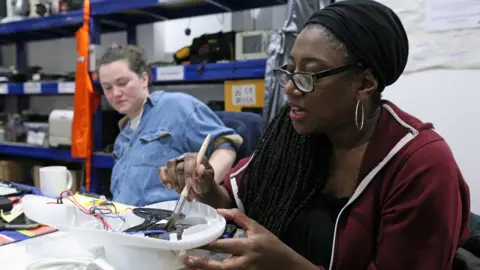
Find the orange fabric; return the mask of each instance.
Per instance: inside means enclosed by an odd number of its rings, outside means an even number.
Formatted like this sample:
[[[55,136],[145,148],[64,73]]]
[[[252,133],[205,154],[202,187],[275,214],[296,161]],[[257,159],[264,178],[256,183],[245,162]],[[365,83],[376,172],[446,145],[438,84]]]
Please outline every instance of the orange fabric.
[[[72,126],[72,144],[71,153],[72,157],[85,159],[85,180],[87,191],[90,190],[91,157],[93,148],[93,115],[98,107],[100,102],[99,96],[94,91],[93,85],[89,73],[88,66],[90,39],[89,25],[90,13],[90,0],[84,0],[84,19],[83,26],[76,32],[77,50],[76,76],[75,81],[74,106],[74,116]]]

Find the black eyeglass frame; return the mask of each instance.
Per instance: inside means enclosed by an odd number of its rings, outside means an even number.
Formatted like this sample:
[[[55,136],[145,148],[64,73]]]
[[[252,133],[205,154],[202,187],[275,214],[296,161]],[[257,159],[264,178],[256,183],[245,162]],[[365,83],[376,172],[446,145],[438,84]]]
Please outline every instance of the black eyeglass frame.
[[[273,70],[276,79],[283,88],[286,85],[281,85],[278,79],[277,73],[280,72],[287,75],[287,82],[291,80],[296,85],[298,90],[305,93],[309,93],[314,91],[316,82],[320,79],[337,74],[338,74],[347,70],[354,67],[362,67],[362,65],[358,63],[353,64],[348,64],[343,66],[337,67],[314,73],[306,72],[290,72],[286,70],[287,64]],[[312,90],[304,90],[300,89],[294,79],[294,75],[298,74],[307,75],[312,76]]]

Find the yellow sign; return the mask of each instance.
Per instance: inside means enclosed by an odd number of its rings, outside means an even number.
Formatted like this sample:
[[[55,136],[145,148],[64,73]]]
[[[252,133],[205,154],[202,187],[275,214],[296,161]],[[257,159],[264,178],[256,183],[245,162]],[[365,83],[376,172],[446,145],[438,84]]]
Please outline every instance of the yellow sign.
[[[224,85],[225,97],[225,110],[228,111],[241,112],[243,108],[260,108],[264,106],[264,101],[265,81],[262,79],[255,79],[251,80],[237,80],[225,81]]]

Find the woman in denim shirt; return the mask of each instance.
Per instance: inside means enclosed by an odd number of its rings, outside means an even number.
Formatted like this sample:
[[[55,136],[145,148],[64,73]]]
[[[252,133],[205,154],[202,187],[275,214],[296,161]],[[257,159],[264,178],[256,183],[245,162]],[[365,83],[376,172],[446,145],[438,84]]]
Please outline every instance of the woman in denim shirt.
[[[225,127],[219,118],[205,104],[191,96],[181,93],[169,93],[161,91],[149,93],[150,76],[149,69],[143,51],[135,46],[127,45],[125,46],[114,46],[108,49],[98,62],[98,68],[99,78],[106,98],[111,106],[120,113],[126,115],[119,123],[120,133],[116,139],[114,146],[114,152],[115,164],[113,168],[110,188],[114,201],[130,205],[140,206],[158,202],[178,199],[178,193],[167,188],[161,183],[158,174],[158,168],[166,165],[168,160],[187,152],[197,152],[208,133],[212,135],[212,142],[207,153],[215,172],[215,178],[220,182],[231,167],[236,157],[236,148],[241,144],[242,140],[232,129]]]

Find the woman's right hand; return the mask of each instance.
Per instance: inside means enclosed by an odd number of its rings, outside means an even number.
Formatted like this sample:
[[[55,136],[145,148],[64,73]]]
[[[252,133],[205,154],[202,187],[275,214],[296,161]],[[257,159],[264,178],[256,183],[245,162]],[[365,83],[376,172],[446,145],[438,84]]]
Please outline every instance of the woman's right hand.
[[[159,175],[162,182],[165,186],[171,189],[175,189],[177,193],[181,193],[186,184],[191,187],[188,199],[192,200],[196,197],[206,194],[216,183],[214,179],[214,172],[213,168],[205,157],[204,157],[199,165],[197,165],[197,153],[187,153],[182,157],[168,160],[167,165],[159,168]]]

